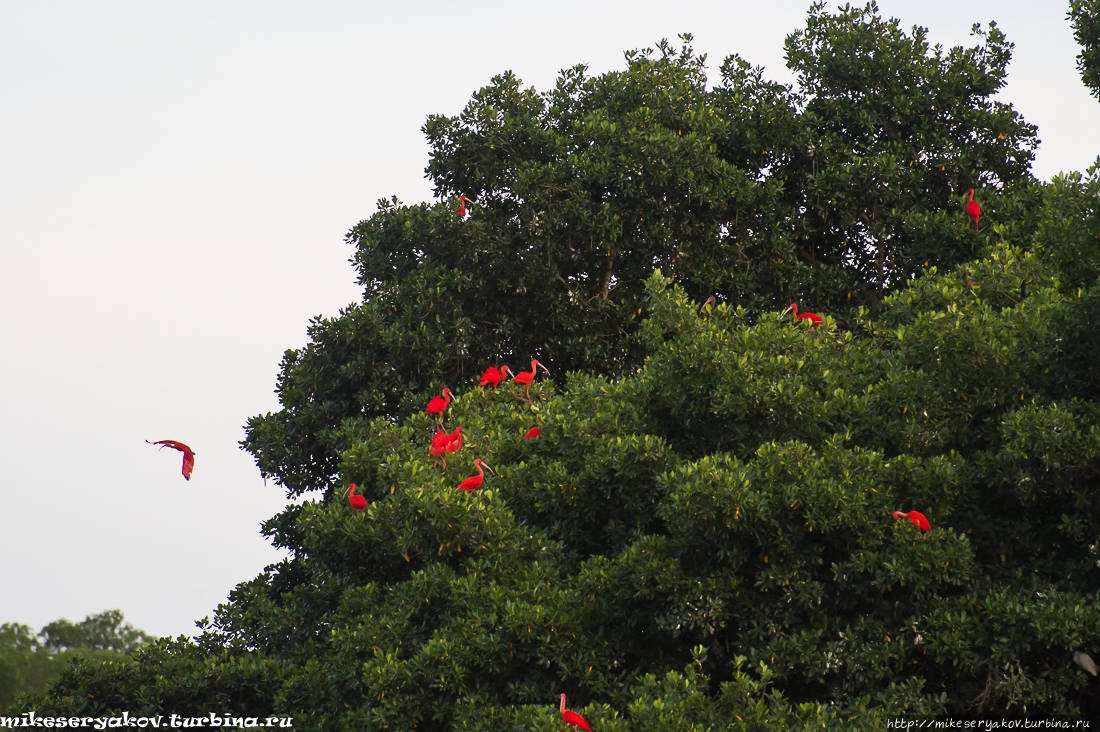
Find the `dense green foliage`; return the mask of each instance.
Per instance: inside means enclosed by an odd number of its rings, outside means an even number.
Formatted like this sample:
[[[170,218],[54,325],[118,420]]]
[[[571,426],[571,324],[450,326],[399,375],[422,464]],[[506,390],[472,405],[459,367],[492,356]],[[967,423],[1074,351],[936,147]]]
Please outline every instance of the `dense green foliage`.
[[[539,358],[558,374],[576,370],[613,377],[629,374],[652,351],[637,337],[646,309],[644,282],[657,266],[699,301],[711,296],[759,315],[798,300],[804,307],[840,314],[858,304],[872,306],[930,265],[950,269],[978,254],[982,238],[967,230],[963,202],[969,188],[976,188],[987,216],[1000,213],[1000,192],[1030,181],[1028,167],[1036,144],[1035,129],[993,96],[1003,85],[1011,46],[994,26],[975,49],[928,49],[922,28],[909,36],[868,9],[827,14],[820,5],[812,7],[808,27],[788,39],[788,58],[799,79],[797,90],[764,81],[761,72],[735,56],[723,63],[720,82],[708,92],[701,57],[662,43],[656,52],[627,53],[627,70],[588,78],[582,66],[564,72],[555,89],[540,95],[505,73],[480,90],[458,118],[431,117],[424,128],[432,150],[428,173],[443,200],[434,205],[402,206],[392,200],[350,232],[365,300],[334,319],[313,322],[308,348],[286,352],[278,385],[283,411],[249,421],[246,444],[266,475],[274,476],[295,495],[328,486],[350,441],[340,429],[345,420],[398,414],[402,399],[436,384],[465,382],[485,369],[485,360]],[[464,222],[453,209],[458,193],[476,200]]]
[[[1078,67],[1081,72],[1084,83],[1092,90],[1092,94],[1100,99],[1100,0],[1071,0],[1069,15],[1074,28],[1075,38],[1082,47],[1082,51],[1078,56]]]
[[[250,421],[245,447],[293,494],[320,493],[266,522],[265,533],[291,557],[236,589],[198,639],[157,642],[127,668],[73,669],[52,692],[19,707],[45,713],[290,715],[307,729],[565,729],[556,709],[560,692],[598,730],[883,728],[888,717],[968,713],[1097,714],[1096,682],[1070,661],[1075,650],[1100,650],[1100,338],[1100,183],[1095,170],[1038,184],[1028,173],[1035,130],[990,97],[1003,83],[1010,46],[994,27],[976,49],[928,50],[921,29],[908,36],[869,7],[828,13],[819,4],[787,45],[799,90],[773,85],[735,56],[724,63],[721,83],[708,90],[700,58],[687,49],[628,54],[627,70],[591,79],[575,68],[542,96],[505,74],[481,91],[458,119],[431,118],[426,126],[441,203],[407,207],[391,202],[351,232],[365,302],[310,327],[311,345],[286,354],[278,387],[284,410]],[[443,416],[446,431],[464,427],[465,445],[438,468],[427,450],[439,425],[423,406],[446,385],[457,395]],[[476,387],[478,374],[503,360],[524,369],[532,356],[552,367],[523,401],[520,386]],[[496,470],[476,493],[456,492],[477,457]],[[827,316],[816,328],[779,313],[792,299]],[[977,232],[961,207],[971,186],[983,205]],[[339,494],[357,484],[370,507],[357,515]],[[891,518],[897,510],[925,513],[931,532]],[[466,221],[452,210],[459,192],[476,201]]]
[[[75,623],[62,619],[48,624],[36,635],[29,626],[16,623],[0,624],[0,710],[7,708],[21,691],[41,692],[73,661],[93,663],[128,660],[129,655],[154,638],[124,622],[122,613],[116,609],[88,616],[83,622]]]

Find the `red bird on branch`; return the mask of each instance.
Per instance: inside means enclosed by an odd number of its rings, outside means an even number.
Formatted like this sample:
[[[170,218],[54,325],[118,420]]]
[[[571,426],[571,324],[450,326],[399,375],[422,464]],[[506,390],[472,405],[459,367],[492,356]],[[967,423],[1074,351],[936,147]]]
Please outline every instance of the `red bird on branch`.
[[[433,414],[438,414],[442,422],[442,413],[448,406],[453,396],[448,387],[444,388],[442,394],[444,398],[436,397],[432,398],[426,408],[426,413],[430,415]]]
[[[461,482],[457,487],[457,490],[469,492],[473,492],[482,486],[484,479],[484,472],[481,467],[489,469],[491,473],[495,474],[491,467],[484,463],[479,459],[475,459],[474,463],[479,475],[470,477]]]
[[[441,459],[445,470],[446,462],[442,455],[445,451],[446,446],[449,435],[442,430],[438,430],[433,438],[432,444],[429,449],[430,454],[436,458],[433,462],[433,469]]]
[[[185,479],[189,480],[192,474],[195,462],[195,454],[193,450],[185,444],[172,440],[164,440],[153,442],[146,440],[150,444],[161,445],[161,449],[168,447],[179,450],[183,453],[182,474]]]
[[[540,436],[542,433],[541,427],[537,426],[530,429],[525,436],[525,439],[531,439]]]
[[[514,382],[527,385],[527,400],[529,404],[531,402],[529,393],[529,389],[536,373],[536,368],[542,368],[549,375],[550,373],[548,369],[535,359],[531,363],[531,372],[522,372],[514,377]]]
[[[561,696],[560,712],[563,720],[568,724],[579,729],[590,731],[591,729],[588,723],[578,713],[565,709],[566,694],[562,693]]]
[[[488,385],[495,389],[508,376],[515,376],[510,371],[507,365],[503,365],[499,370],[495,367],[491,367],[482,375],[478,385],[483,386]]]
[[[443,462],[443,467],[446,468],[446,462],[442,455],[443,453],[460,451],[464,443],[462,434],[463,428],[459,427],[449,434],[441,430],[436,433],[429,451],[437,459],[433,464],[433,468],[441,459]]]
[[[368,507],[367,502],[364,497],[355,493],[357,489],[356,485],[352,483],[343,495],[347,497],[350,505],[355,511],[357,513]]]
[[[458,427],[453,432],[448,435],[448,439],[444,447],[444,452],[453,453],[460,451],[462,449],[464,442],[464,438],[462,434],[464,428]]]
[[[930,531],[930,523],[924,515],[916,511],[912,511],[908,513],[903,513],[899,511],[895,511],[892,516],[896,520],[903,518],[907,518],[924,533]]]
[[[459,195],[459,205],[455,210],[461,217],[465,217],[467,213],[466,204],[468,203],[472,203],[472,201],[463,195]]]
[[[806,312],[799,314],[797,304],[792,303],[783,313],[792,312],[792,317],[798,320],[804,320],[810,322],[812,326],[820,325],[823,321],[822,317],[814,313]]]
[[[978,225],[981,209],[979,204],[973,200],[974,193],[974,189],[969,189],[969,200],[965,209],[967,214],[974,223],[976,232],[978,229]]]

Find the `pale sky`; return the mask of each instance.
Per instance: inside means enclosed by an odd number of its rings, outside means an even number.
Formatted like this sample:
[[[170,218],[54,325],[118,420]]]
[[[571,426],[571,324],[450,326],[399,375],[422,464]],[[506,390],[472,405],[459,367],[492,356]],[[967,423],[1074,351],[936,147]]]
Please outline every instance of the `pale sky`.
[[[555,2],[314,2],[0,0],[0,547],[0,620],[33,626],[119,608],[135,627],[157,635],[189,634],[239,584],[281,557],[259,534],[259,524],[288,503],[280,485],[264,485],[251,457],[238,447],[247,418],[280,408],[273,392],[283,350],[305,346],[308,320],[360,300],[344,233],[374,212],[377,199],[396,195],[408,204],[432,199],[423,173],[429,153],[420,128],[429,113],[455,115],[493,75],[509,70],[541,92],[552,87],[560,69],[587,62],[591,74],[624,68],[623,52],[690,31],[696,51],[707,54],[712,81],[727,54],[738,53],[775,81],[793,81],[783,62],[785,35],[803,26],[809,1]],[[1080,82],[1065,2],[882,0],[880,14],[928,27],[933,43],[971,45],[970,25],[995,20],[1017,47],[1001,97],[1039,127],[1038,177],[1087,168],[1100,153],[1100,105]],[[144,439],[185,441],[197,452],[193,480],[180,477],[181,453],[146,445]]]

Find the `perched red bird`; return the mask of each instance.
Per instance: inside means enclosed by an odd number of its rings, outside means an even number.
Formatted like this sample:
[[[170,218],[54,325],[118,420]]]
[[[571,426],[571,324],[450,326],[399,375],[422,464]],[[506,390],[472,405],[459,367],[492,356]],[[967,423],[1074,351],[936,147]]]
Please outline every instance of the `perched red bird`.
[[[446,469],[446,462],[442,455],[446,450],[447,443],[449,438],[448,434],[442,430],[438,430],[435,435],[429,450],[430,454],[437,458],[433,462],[433,469],[441,459]]]
[[[185,479],[189,480],[192,474],[195,462],[195,454],[193,450],[185,444],[172,440],[164,440],[153,442],[146,440],[150,444],[161,445],[161,449],[168,447],[179,450],[183,453],[182,474]]]
[[[798,320],[804,320],[810,322],[812,327],[820,324],[824,321],[822,317],[814,313],[806,312],[799,314],[797,304],[792,303],[783,313],[792,312],[792,317]]]
[[[565,704],[566,696],[563,692],[561,696],[560,712],[563,720],[568,724],[576,728],[589,731],[591,730],[590,726],[580,715],[575,712],[565,709]]]
[[[357,489],[356,485],[352,483],[343,495],[347,497],[350,505],[357,513],[362,510],[368,507],[368,505],[364,497],[355,493]]]
[[[459,205],[455,210],[461,217],[465,217],[467,212],[466,205],[468,203],[472,203],[472,201],[463,195],[459,195]]]
[[[442,454],[448,452],[456,452],[460,451],[464,443],[462,434],[463,428],[459,427],[449,434],[439,429],[433,438],[432,444],[429,451],[437,459],[433,464],[433,468],[437,464],[439,460],[443,460],[443,467],[446,468],[446,461]]]
[[[478,385],[483,386],[488,385],[495,389],[508,376],[515,376],[510,371],[507,365],[503,365],[499,370],[495,367],[491,367],[482,375]]]
[[[930,523],[924,515],[916,511],[912,511],[908,513],[903,513],[899,511],[895,511],[892,516],[896,520],[903,518],[907,518],[924,533],[930,531]]]
[[[536,426],[536,427],[531,428],[525,436],[525,439],[531,439],[539,436],[543,433],[540,427]]]
[[[967,214],[974,223],[975,225],[975,229],[977,231],[981,208],[979,204],[973,200],[974,193],[974,189],[969,189],[969,200],[965,209]]]
[[[436,397],[432,398],[426,408],[426,413],[430,415],[435,414],[439,414],[442,421],[442,412],[449,404],[453,396],[448,387],[444,388],[442,394],[444,398]]]
[[[482,486],[484,479],[484,473],[482,466],[488,469],[495,475],[495,472],[486,464],[479,459],[475,459],[474,464],[478,471],[479,475],[470,477],[461,482],[457,487],[457,490],[471,492],[478,489]]]
[[[516,383],[525,384],[527,387],[527,401],[530,402],[529,389],[536,373],[536,368],[542,368],[549,375],[550,373],[548,369],[536,360],[531,361],[531,372],[522,372],[514,376],[514,380]]]
[[[464,428],[458,427],[448,436],[448,440],[444,446],[444,451],[450,453],[458,452],[462,449],[464,442],[464,438],[462,434]]]

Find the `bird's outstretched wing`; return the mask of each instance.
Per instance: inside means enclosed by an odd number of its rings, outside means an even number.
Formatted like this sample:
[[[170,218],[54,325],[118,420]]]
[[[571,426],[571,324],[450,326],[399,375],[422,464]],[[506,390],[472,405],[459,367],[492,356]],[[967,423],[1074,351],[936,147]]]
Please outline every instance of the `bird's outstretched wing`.
[[[161,447],[169,447],[181,451],[183,455],[182,474],[185,479],[189,480],[193,472],[195,461],[195,453],[190,447],[183,443],[174,440],[146,441],[148,443],[162,446]]]

